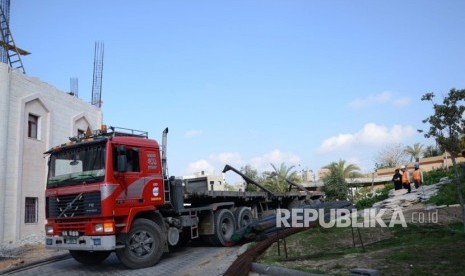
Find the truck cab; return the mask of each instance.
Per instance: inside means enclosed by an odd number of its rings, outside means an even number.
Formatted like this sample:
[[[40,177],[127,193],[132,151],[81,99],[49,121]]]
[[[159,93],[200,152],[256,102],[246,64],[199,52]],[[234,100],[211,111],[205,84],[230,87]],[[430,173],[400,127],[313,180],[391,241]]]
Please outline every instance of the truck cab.
[[[79,261],[86,263],[97,262],[109,255],[111,251],[127,247],[124,237],[130,232],[132,222],[137,215],[148,211],[155,212],[159,206],[165,204],[164,185],[164,177],[162,173],[162,164],[160,147],[156,141],[149,139],[145,133],[132,130],[128,133],[121,133],[113,129],[111,133],[100,131],[94,134],[71,138],[69,143],[55,147],[46,152],[49,156],[49,170],[45,195],[46,201],[46,247],[50,249],[63,249],[70,250],[71,255]]]

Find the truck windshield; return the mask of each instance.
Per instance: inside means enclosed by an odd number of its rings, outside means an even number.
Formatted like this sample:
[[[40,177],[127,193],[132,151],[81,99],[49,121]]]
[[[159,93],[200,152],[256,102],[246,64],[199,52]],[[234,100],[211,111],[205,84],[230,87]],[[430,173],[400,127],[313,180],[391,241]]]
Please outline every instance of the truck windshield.
[[[50,159],[47,187],[50,188],[64,186],[77,185],[102,181],[104,179],[105,171],[105,143],[101,143],[97,144],[72,148],[51,154]]]

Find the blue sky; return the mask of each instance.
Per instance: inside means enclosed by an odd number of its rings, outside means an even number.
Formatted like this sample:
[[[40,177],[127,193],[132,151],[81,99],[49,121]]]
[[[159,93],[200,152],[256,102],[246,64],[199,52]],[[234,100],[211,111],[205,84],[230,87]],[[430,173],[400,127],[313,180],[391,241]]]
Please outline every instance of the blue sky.
[[[90,102],[95,41],[103,41],[105,45],[102,95],[105,124],[149,131],[151,138],[160,139],[163,128],[170,127],[168,154],[170,174],[185,175],[201,170],[219,174],[226,162],[238,168],[248,164],[262,171],[271,169],[270,163],[293,165],[298,169],[318,170],[331,162],[342,159],[360,166],[365,173],[373,171],[376,154],[392,143],[412,144],[418,142],[431,145],[415,129],[425,128],[421,121],[433,113],[431,105],[420,101],[421,95],[430,91],[442,96],[452,88],[465,89],[465,16],[465,1],[296,1],[250,1],[109,1],[47,0],[39,1],[11,0],[10,23],[16,45],[33,53],[23,58],[27,73],[68,92],[71,77],[79,78],[79,97]]]

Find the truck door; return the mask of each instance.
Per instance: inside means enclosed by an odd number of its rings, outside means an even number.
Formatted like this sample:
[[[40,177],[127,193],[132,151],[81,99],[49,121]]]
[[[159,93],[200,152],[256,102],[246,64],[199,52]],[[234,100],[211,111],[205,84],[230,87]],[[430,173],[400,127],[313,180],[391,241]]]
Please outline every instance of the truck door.
[[[143,149],[141,153],[142,172],[149,182],[148,181],[148,186],[147,197],[153,205],[162,205],[164,202],[165,191],[163,183],[163,179],[161,171],[161,164],[160,155],[159,151],[157,151],[150,149]]]
[[[141,175],[140,148],[127,146],[124,153],[121,152],[117,153],[116,147],[114,150],[114,157],[118,154],[122,154],[126,156],[126,167],[124,172],[114,172],[120,174],[118,178],[125,189],[125,192],[120,195],[128,199],[142,199],[142,196],[145,182]],[[118,165],[114,163],[114,168],[118,168]]]

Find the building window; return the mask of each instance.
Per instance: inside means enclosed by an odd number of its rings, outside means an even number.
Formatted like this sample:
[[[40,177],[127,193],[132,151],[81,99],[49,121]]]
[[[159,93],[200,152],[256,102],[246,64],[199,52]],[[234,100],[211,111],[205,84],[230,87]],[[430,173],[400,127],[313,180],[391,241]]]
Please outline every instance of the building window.
[[[36,197],[26,197],[25,202],[25,223],[37,223],[38,221],[38,198]]]
[[[39,117],[35,115],[29,114],[28,121],[28,137],[31,138],[37,139],[38,137],[38,127]]]
[[[80,137],[80,138],[85,136],[85,131],[81,129],[78,129],[77,132],[77,136]]]

